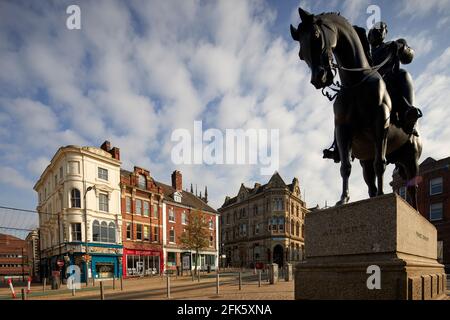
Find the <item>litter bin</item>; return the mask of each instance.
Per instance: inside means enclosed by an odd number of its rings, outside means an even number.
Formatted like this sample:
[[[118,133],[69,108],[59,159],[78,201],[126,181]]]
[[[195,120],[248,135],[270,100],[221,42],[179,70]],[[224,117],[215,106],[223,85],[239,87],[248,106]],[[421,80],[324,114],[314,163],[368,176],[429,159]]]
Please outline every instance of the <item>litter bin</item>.
[[[207,273],[210,273],[211,271],[211,266],[209,265],[207,265]]]

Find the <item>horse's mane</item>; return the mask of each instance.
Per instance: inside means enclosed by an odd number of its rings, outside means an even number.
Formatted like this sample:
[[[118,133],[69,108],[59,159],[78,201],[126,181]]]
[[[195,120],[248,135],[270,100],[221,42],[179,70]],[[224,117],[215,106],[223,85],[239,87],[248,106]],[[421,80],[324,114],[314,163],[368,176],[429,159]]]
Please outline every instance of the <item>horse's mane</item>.
[[[361,43],[367,59],[370,65],[372,65],[372,57],[370,51],[370,47],[369,43],[365,29],[356,25],[352,25],[348,20],[348,19],[343,16],[340,15],[340,12],[324,12],[316,16],[320,17],[324,17],[329,16],[338,17],[344,21],[351,27],[353,27],[353,28],[357,34]]]

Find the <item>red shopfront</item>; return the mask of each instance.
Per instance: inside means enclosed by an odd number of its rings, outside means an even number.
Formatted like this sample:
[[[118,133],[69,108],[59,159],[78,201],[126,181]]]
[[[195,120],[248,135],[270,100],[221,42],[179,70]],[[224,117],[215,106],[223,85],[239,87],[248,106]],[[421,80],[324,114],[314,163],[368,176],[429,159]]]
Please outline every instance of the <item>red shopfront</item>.
[[[129,249],[123,248],[123,278],[131,277],[146,276],[150,276],[160,274],[160,272],[163,268],[163,254],[162,250],[143,250]]]

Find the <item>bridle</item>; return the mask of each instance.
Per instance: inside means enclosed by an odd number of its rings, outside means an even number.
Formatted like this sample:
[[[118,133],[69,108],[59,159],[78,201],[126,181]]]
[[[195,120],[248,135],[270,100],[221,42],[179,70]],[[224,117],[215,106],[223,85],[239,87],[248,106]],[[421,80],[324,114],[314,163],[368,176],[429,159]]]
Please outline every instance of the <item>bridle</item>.
[[[322,95],[326,97],[331,101],[333,101],[342,89],[347,89],[357,87],[363,83],[376,72],[389,62],[393,57],[393,53],[389,51],[389,55],[379,64],[375,66],[371,67],[351,68],[347,68],[338,64],[334,62],[333,56],[333,52],[324,28],[325,27],[331,31],[335,32],[332,27],[320,20],[319,19],[320,23],[315,24],[320,31],[322,46],[320,59],[321,63],[321,67],[326,70],[330,70],[333,74],[333,79],[332,84],[326,87],[322,88]],[[342,85],[339,81],[335,81],[335,78],[339,70],[349,72],[355,72],[370,71],[358,82],[350,86],[346,86]],[[326,91],[327,88],[335,92],[333,95]],[[327,57],[327,64],[324,63],[324,57]]]

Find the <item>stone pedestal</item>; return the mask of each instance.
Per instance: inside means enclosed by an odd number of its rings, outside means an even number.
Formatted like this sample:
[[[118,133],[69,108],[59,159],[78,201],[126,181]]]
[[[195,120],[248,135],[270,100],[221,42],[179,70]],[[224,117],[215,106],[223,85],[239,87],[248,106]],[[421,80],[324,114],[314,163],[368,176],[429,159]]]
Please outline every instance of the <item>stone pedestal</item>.
[[[293,277],[293,272],[292,272],[293,270],[292,265],[291,263],[287,263],[285,267],[285,270],[284,275],[285,281],[291,281]]]
[[[446,280],[443,266],[437,262],[437,232],[434,226],[398,196],[392,194],[323,210],[313,211],[306,215],[305,226],[305,248],[306,260],[296,266],[295,277],[295,299],[396,299],[407,300],[440,299],[445,298]],[[373,289],[374,278],[378,267],[380,271],[380,289]]]
[[[270,265],[270,284],[276,284],[274,283],[278,282],[278,275],[279,271],[278,268],[278,264],[274,263],[273,263],[271,264]]]

